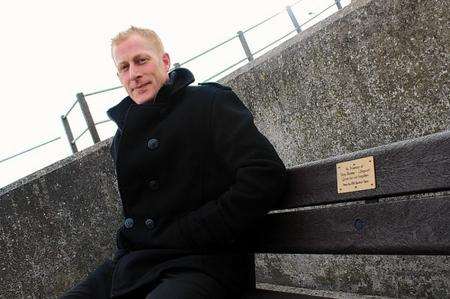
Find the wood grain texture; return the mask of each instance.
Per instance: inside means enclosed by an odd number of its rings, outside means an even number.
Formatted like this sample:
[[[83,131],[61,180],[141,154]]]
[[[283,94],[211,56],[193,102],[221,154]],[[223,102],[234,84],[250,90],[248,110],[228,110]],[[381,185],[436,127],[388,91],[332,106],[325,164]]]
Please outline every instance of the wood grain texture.
[[[279,204],[278,209],[293,208],[297,207],[319,205],[325,203],[333,203],[408,194],[450,190],[450,131],[446,131],[419,138],[395,143],[366,150],[305,164],[289,170],[289,187],[286,195]],[[362,158],[368,156],[374,156],[376,183],[376,189],[339,194],[337,193],[336,170],[336,163]]]
[[[249,244],[255,244],[255,252],[278,253],[353,254],[437,254],[450,255],[450,195],[434,198],[398,201],[373,204],[356,204],[347,206],[316,209],[285,213],[278,213],[267,215],[259,231],[259,235]]]

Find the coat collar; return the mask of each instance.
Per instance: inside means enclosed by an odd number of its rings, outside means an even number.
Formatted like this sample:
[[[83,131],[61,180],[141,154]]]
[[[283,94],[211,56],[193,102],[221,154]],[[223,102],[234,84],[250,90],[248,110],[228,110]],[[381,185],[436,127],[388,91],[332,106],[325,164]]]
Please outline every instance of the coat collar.
[[[155,103],[162,103],[167,102],[177,93],[190,84],[195,81],[193,74],[187,69],[183,68],[177,68],[169,73],[169,79],[161,88],[158,92],[154,102],[141,105],[152,105]],[[118,104],[109,109],[107,112],[108,117],[115,122],[118,128],[122,130],[127,112],[131,106],[136,105],[131,98],[127,96]]]

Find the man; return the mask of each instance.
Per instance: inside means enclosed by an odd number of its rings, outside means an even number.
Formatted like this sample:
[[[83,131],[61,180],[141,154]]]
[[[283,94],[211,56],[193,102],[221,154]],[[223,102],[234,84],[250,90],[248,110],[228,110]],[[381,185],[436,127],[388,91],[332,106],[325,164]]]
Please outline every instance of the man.
[[[112,54],[119,78],[129,96],[107,112],[118,128],[111,147],[111,153],[115,162],[118,184],[123,207],[124,221],[117,235],[117,251],[114,259],[103,264],[83,282],[65,294],[65,298],[235,298],[253,283],[253,269],[252,256],[247,254],[243,241],[261,218],[282,195],[285,184],[285,167],[270,143],[256,128],[251,114],[230,88],[214,83],[189,86],[195,80],[189,70],[180,68],[169,73],[170,59],[157,35],[151,30],[132,27],[112,40]]]

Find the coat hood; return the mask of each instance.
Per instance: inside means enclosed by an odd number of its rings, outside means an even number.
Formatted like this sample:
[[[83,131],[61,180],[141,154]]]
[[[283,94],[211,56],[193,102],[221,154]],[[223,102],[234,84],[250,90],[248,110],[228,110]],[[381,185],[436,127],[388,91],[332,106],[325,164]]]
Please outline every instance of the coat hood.
[[[177,68],[169,73],[169,79],[161,88],[156,96],[155,101],[151,103],[145,103],[140,105],[151,105],[155,103],[162,103],[168,101],[171,97],[184,88],[195,81],[193,74],[187,69],[183,68]],[[119,129],[123,129],[123,123],[128,110],[132,105],[137,105],[128,95],[118,104],[114,106],[107,111],[107,114],[110,119],[115,122]]]

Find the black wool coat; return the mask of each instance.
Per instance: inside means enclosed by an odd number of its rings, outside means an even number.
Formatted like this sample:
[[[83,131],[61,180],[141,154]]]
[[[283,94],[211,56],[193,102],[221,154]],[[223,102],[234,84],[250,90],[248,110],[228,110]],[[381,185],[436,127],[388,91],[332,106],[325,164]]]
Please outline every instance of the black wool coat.
[[[119,190],[123,207],[124,222],[117,235],[118,250],[115,257],[113,267],[111,297],[124,296],[155,281],[160,274],[168,269],[178,268],[199,270],[214,277],[230,290],[236,292],[252,285],[253,263],[242,242],[264,214],[273,206],[282,195],[285,187],[285,167],[271,144],[255,127],[252,115],[230,88],[216,83],[209,83],[198,86],[189,86],[194,80],[193,75],[186,69],[179,68],[171,72],[169,81],[161,88],[154,102],[137,105],[128,97],[108,111],[108,116],[119,126],[111,147],[111,153],[115,163]]]

